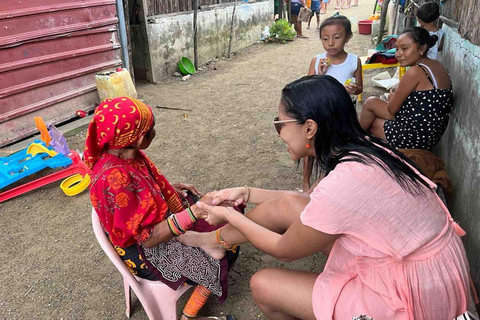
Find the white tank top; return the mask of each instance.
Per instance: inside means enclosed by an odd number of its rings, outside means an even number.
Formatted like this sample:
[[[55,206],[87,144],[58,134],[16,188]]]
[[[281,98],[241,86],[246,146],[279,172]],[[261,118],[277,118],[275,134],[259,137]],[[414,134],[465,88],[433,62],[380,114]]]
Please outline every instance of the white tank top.
[[[344,84],[346,80],[351,79],[354,75],[355,71],[357,70],[358,64],[358,56],[354,54],[347,53],[347,57],[343,63],[335,65],[331,64],[326,71],[326,75],[330,75],[336,79],[342,84]],[[319,62],[321,58],[326,58],[326,53],[323,53],[316,56],[315,70],[315,74],[319,74],[318,73]]]

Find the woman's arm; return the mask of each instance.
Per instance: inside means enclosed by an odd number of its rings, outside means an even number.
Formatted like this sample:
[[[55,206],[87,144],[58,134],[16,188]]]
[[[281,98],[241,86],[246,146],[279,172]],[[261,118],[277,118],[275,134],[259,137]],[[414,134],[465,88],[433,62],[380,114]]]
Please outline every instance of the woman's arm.
[[[327,234],[306,226],[299,219],[292,224],[284,234],[279,234],[257,224],[238,212],[229,208],[209,206],[200,202],[199,206],[208,212],[208,216],[205,220],[210,223],[217,224],[226,221],[233,226],[246,237],[249,242],[254,246],[277,259],[284,261],[291,261],[305,257],[317,252],[329,249],[339,236]]]
[[[224,189],[217,192],[213,195],[211,203],[214,205],[223,205],[236,206],[242,203],[246,203],[259,204],[268,200],[282,196],[285,192],[295,192],[293,191],[269,190],[264,189],[254,188],[243,186],[245,187],[240,187]]]
[[[407,97],[415,90],[419,82],[420,77],[423,75],[423,71],[417,66],[411,66],[400,81],[398,86],[394,93],[392,93],[392,97],[389,101],[387,108],[388,112],[392,115],[395,115],[398,111]]]
[[[152,232],[150,236],[147,240],[143,242],[143,245],[148,248],[156,246],[159,244],[169,240],[175,236],[172,233],[169,228],[167,220],[157,223],[154,227]],[[199,207],[195,204],[190,207],[196,219],[204,218],[202,214],[204,211],[198,208]]]

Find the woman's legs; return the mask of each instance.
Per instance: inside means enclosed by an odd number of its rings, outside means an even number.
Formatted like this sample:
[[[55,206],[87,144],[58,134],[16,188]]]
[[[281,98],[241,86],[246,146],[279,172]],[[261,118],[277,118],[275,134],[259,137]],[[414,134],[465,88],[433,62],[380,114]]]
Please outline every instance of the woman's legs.
[[[261,270],[254,274],[250,280],[250,285],[253,297],[258,307],[265,315],[269,319],[284,320],[303,319],[310,320],[315,320],[312,304],[312,295],[315,282],[319,274],[311,272],[291,270],[287,269],[270,268]]]
[[[385,120],[394,120],[393,116],[387,111],[388,103],[385,101],[376,97],[369,97],[365,102],[360,113],[359,122],[363,129],[371,133],[377,137],[386,140],[386,139],[383,127]]]
[[[244,215],[261,226],[278,233],[284,233],[300,215],[300,214],[311,199],[307,193],[287,192],[283,196],[261,203]],[[183,235],[176,238],[186,245],[200,247],[214,258],[219,259],[225,255],[225,250],[220,247],[217,241],[215,232],[206,233],[188,232]],[[246,238],[236,229],[232,225],[226,224],[221,231],[221,236],[226,243],[230,246],[247,242]]]

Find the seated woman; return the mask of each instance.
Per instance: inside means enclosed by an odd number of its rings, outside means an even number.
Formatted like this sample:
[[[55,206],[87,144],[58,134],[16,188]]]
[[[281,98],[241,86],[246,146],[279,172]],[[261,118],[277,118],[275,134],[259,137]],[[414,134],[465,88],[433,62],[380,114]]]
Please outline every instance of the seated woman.
[[[363,129],[386,141],[395,148],[431,150],[439,141],[447,127],[453,99],[452,88],[449,76],[444,66],[438,61],[427,57],[428,50],[436,43],[436,36],[431,36],[427,30],[417,27],[405,29],[397,41],[396,57],[402,67],[410,67],[403,77],[394,93],[389,95],[388,102],[372,97],[367,100],[363,106],[359,119],[360,124]]]
[[[186,247],[172,238],[190,229],[201,231],[215,230],[202,220],[196,221],[201,217],[203,210],[199,209],[196,204],[183,204],[179,194],[185,195],[183,189],[199,194],[193,186],[184,184],[171,185],[142,150],[148,148],[155,136],[154,120],[152,109],[138,100],[125,97],[105,100],[96,108],[93,120],[89,125],[84,154],[84,161],[93,172],[90,193],[91,201],[110,240],[132,273],[140,277],[164,282],[175,290],[188,280],[198,285],[186,305],[181,319],[194,318],[211,293],[216,294],[221,302],[226,299],[228,263],[227,259],[215,259],[199,248]],[[218,319],[232,320],[232,316],[224,316]]]
[[[219,238],[225,248],[248,241],[261,250],[280,260],[289,261],[306,257],[320,251],[329,256],[323,273],[274,268],[260,270],[250,280],[253,298],[268,319],[350,319],[361,314],[366,314],[375,319],[451,319],[465,312],[470,301],[467,258],[460,236],[465,233],[454,221],[434,191],[435,185],[416,170],[404,156],[382,140],[364,131],[358,123],[356,112],[348,93],[340,83],[329,76],[306,76],[289,84],[283,89],[277,117],[274,122],[280,137],[287,145],[291,158],[295,161],[306,156],[314,156],[317,164],[326,174],[310,195],[245,187],[225,189],[215,193],[212,203],[252,203],[258,205],[244,216],[227,207],[213,206],[198,202],[198,207],[208,211],[207,222],[215,225],[229,223],[215,232],[205,233],[188,232],[178,239],[185,244],[198,246],[218,257],[222,254],[215,238]]]

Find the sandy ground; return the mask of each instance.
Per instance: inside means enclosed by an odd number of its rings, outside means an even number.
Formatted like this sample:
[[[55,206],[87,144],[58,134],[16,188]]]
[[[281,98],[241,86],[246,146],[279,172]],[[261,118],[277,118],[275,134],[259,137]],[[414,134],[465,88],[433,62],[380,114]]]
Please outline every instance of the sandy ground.
[[[301,168],[291,161],[285,147],[274,131],[271,122],[277,111],[280,91],[287,83],[306,74],[311,57],[323,51],[313,22],[313,28],[304,30],[310,38],[282,44],[257,44],[238,53],[233,58],[214,61],[187,81],[172,77],[157,85],[137,83],[139,95],[155,109],[157,137],[147,152],[171,182],[189,182],[205,192],[226,187],[247,185],[264,188],[298,190],[301,186]],[[56,182],[48,186],[0,204],[0,235],[2,267],[0,271],[0,319],[121,319],[125,318],[123,288],[120,275],[102,251],[93,235],[90,219],[91,208],[87,192],[69,199],[62,192]],[[240,320],[264,319],[251,298],[248,282],[251,275],[263,267],[276,266],[321,272],[327,257],[320,254],[291,263],[280,263],[249,245],[242,245],[239,261],[230,274],[230,295],[224,306],[211,299],[202,311],[203,315],[233,314]],[[355,34],[346,50],[363,56],[372,47],[369,36]],[[346,16],[357,16],[359,20],[367,18],[373,8],[374,0],[360,0],[360,6],[343,11]],[[85,130],[67,139],[71,148],[82,150],[85,137]],[[132,319],[147,319],[144,310],[135,298]],[[190,109],[193,111],[176,111],[155,108],[156,105]],[[366,82],[364,99],[374,91]],[[334,5],[330,4],[328,13],[332,15]]]

